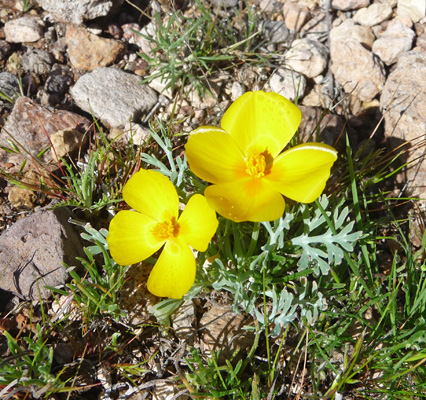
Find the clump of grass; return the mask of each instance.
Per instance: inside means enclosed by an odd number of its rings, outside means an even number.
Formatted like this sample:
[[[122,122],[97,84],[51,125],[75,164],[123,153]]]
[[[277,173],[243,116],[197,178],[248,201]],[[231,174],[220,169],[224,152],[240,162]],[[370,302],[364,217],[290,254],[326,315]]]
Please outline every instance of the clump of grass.
[[[167,15],[161,15],[158,11],[152,21],[154,32],[152,36],[138,32],[134,33],[142,35],[150,44],[151,52],[138,54],[146,60],[151,70],[150,74],[145,78],[145,83],[159,78],[164,85],[164,91],[169,89],[173,92],[176,87],[186,92],[187,88],[196,90],[201,97],[205,96],[206,91],[211,94],[210,84],[208,79],[216,72],[234,67],[245,58],[244,54],[249,53],[254,43],[254,39],[262,32],[254,27],[260,26],[260,16],[252,12],[237,16],[241,21],[240,30],[236,30],[227,18],[220,17],[220,10],[214,10],[208,5],[201,1],[197,0],[197,6],[193,8],[198,14],[188,18],[180,11],[175,10]]]

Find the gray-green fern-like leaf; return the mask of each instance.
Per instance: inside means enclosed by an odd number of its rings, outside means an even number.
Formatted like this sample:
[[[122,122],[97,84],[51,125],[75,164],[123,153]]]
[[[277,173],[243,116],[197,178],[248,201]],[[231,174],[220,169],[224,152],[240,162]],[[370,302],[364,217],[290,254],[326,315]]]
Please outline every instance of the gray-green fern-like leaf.
[[[319,201],[326,214],[333,223],[336,234],[328,227],[326,218],[318,207],[313,210],[311,215],[307,206],[302,211],[304,226],[304,234],[292,239],[292,244],[302,248],[302,253],[298,263],[299,271],[309,267],[313,268],[316,274],[328,274],[331,265],[339,265],[342,261],[344,257],[344,251],[353,252],[354,244],[361,236],[362,232],[352,232],[354,225],[354,221],[348,221],[349,210],[347,206],[340,211],[338,205],[333,212],[325,210],[329,204],[326,196],[322,196]],[[319,232],[321,228],[326,229],[324,233],[312,235],[314,231]]]

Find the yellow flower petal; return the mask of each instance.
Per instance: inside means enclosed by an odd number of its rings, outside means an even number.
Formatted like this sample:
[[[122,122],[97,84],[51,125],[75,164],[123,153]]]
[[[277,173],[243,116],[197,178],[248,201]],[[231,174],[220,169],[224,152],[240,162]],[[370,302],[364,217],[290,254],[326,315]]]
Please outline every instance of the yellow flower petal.
[[[238,180],[241,175],[245,173],[245,164],[243,155],[231,136],[220,128],[205,126],[195,130],[191,133],[185,146],[186,154],[190,168],[197,176],[211,183],[220,183]]]
[[[131,177],[123,188],[123,197],[126,203],[134,209],[147,216],[158,221],[163,221],[178,216],[179,199],[175,188],[168,178],[159,172],[150,170],[140,170]]]
[[[147,288],[153,294],[159,297],[168,297],[176,299],[180,299],[191,287],[195,279],[196,271],[196,265],[194,256],[189,246],[182,240],[175,239],[167,241],[163,250],[148,279]]]
[[[335,149],[327,145],[320,143],[307,143],[292,148],[284,152],[275,160],[270,174],[265,177],[267,182],[271,188],[274,188],[287,197],[296,201],[304,203],[310,203],[317,199],[321,194],[330,175],[330,170],[337,157],[337,153]]]
[[[276,93],[267,93],[260,91],[255,92],[247,92],[236,100],[225,113],[221,121],[221,127],[230,134],[243,152],[245,156],[262,153],[267,150],[274,158],[279,154],[295,133],[301,121],[301,113],[298,107],[282,96]]]
[[[149,257],[161,247],[165,241],[160,241],[151,233],[158,222],[138,212],[125,210],[127,211],[121,211],[115,215],[110,224],[107,240],[112,257],[119,265],[130,265],[141,261]]]
[[[205,191],[205,195],[208,201],[210,206],[223,216],[236,222],[249,221],[257,222],[266,221],[271,221],[281,217],[284,211],[285,202],[282,196],[276,189],[272,189],[264,184],[263,179],[257,178],[249,178],[243,182],[231,183],[227,183],[209,186]]]
[[[178,221],[179,225],[179,235],[184,241],[197,250],[202,251],[206,251],[209,243],[216,231],[218,226],[218,222],[215,211],[210,207],[205,197],[201,195],[197,194],[192,196],[181,215]]]

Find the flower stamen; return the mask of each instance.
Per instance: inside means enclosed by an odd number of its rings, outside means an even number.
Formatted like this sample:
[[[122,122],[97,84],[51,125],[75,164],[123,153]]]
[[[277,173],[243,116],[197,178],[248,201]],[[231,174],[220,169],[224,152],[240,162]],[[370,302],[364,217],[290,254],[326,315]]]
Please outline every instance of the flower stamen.
[[[268,152],[264,151],[264,152],[259,154],[255,154],[246,158],[246,166],[247,166],[246,170],[247,174],[253,177],[260,178],[270,173],[271,165],[272,158]]]
[[[154,229],[153,233],[157,240],[161,241],[166,240],[172,237],[177,237],[178,235],[180,226],[177,222],[175,217],[170,218],[172,219],[167,219],[166,221],[157,223]]]

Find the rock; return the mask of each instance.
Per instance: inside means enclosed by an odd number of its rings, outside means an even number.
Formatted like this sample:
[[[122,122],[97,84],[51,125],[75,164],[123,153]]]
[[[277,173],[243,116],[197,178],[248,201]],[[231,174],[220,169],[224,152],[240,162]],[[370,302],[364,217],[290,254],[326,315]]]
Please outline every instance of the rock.
[[[71,89],[71,93],[77,105],[85,111],[91,112],[102,121],[111,127],[117,128],[122,127],[131,120],[137,123],[142,115],[150,111],[157,101],[157,96],[155,92],[146,85],[142,85],[140,77],[112,68],[97,68],[93,72],[87,73],[81,77]]]
[[[240,349],[239,358],[244,357],[247,353],[247,348],[252,346],[254,337],[253,333],[247,330],[242,329],[247,322],[244,315],[235,313],[226,307],[213,305],[201,318],[199,324],[199,331],[202,348],[204,347],[206,352],[216,352],[221,349],[220,356],[218,360],[218,364],[224,364],[226,359],[230,359],[235,352]]]
[[[327,24],[326,13],[317,11],[309,21],[302,27],[301,32],[301,36],[316,41],[320,42],[327,38],[327,30],[328,32]]]
[[[280,68],[272,74],[269,83],[270,87],[273,92],[278,93],[282,95],[291,101],[294,102],[296,98],[300,99],[304,96],[306,85],[306,81],[305,77],[297,72],[288,69]]]
[[[290,35],[289,30],[283,21],[262,21],[261,25],[261,29],[263,30],[265,38],[267,39],[269,43],[281,43],[286,41]]]
[[[285,24],[288,29],[295,31],[300,31],[300,30],[310,18],[310,11],[307,6],[296,1],[286,1],[283,6],[283,11]]]
[[[4,40],[0,40],[0,61],[6,60],[10,53],[12,48],[10,44]]]
[[[73,267],[76,262],[76,257],[84,256],[78,236],[67,221],[71,214],[66,208],[59,208],[54,210],[47,210],[39,211],[16,222],[0,235],[0,255],[2,262],[2,279],[0,279],[0,288],[13,293],[26,300],[37,300],[50,298],[51,291],[44,286],[48,285],[54,287],[63,285],[69,276],[63,262]]]
[[[426,16],[426,0],[398,0],[397,7],[397,16],[409,16],[414,23],[416,23]]]
[[[67,23],[82,24],[84,21],[96,19],[96,18],[110,16],[114,13],[119,10],[124,1],[125,0],[68,0],[64,1],[50,0],[36,0],[42,8],[49,13],[58,21]]]
[[[9,72],[0,72],[0,91],[10,98],[13,101],[17,99],[20,95],[20,90],[18,78],[13,74]],[[0,106],[4,100],[0,98]]]
[[[407,145],[410,149],[408,156],[404,161],[410,163],[406,168],[406,180],[411,195],[426,198],[425,182],[426,178],[426,165],[423,161],[424,148],[421,144],[426,130],[426,53],[419,51],[410,51],[401,55],[398,60],[395,68],[386,81],[380,100],[380,108],[384,116],[385,136],[389,139],[391,147],[395,148],[403,143],[412,142]]]
[[[21,210],[34,210],[37,201],[39,205],[43,200],[43,196],[35,191],[31,190],[32,187],[39,188],[41,184],[41,176],[39,171],[28,170],[24,174],[20,174],[19,181],[24,185],[21,187],[11,185],[7,188],[8,192],[8,200],[10,204],[14,209]]]
[[[91,71],[99,67],[105,67],[110,65],[113,63],[125,52],[126,48],[122,42],[111,39],[101,38],[91,33],[82,27],[77,27],[71,26],[67,28],[66,35],[66,42],[68,46],[68,53],[71,63],[76,69],[86,71]]]
[[[328,108],[331,103],[331,97],[328,92],[330,92],[326,85],[319,84],[315,84],[308,93],[304,95],[301,104],[308,106],[323,108]]]
[[[12,207],[16,209],[22,209],[31,210],[35,207],[35,203],[37,199],[37,196],[35,192],[29,189],[21,187],[12,186],[9,191],[8,196],[8,200]]]
[[[21,61],[23,69],[30,72],[34,72],[36,74],[43,75],[49,73],[54,60],[53,56],[48,52],[44,50],[38,49],[31,49],[25,53],[22,57]]]
[[[185,90],[187,93],[187,98],[190,102],[193,108],[202,110],[212,108],[218,104],[218,98],[221,91],[222,87],[225,82],[229,81],[230,77],[229,73],[223,72],[211,77],[207,80],[202,81],[204,88],[209,90],[204,90],[204,93],[200,94],[196,88],[192,85],[186,85]]]
[[[53,147],[51,150],[52,155],[52,159],[56,160],[56,156],[63,157],[81,148],[87,136],[77,130],[70,128],[66,128],[68,129],[61,130],[52,134],[50,137]]]
[[[131,143],[140,146],[145,144],[150,136],[150,131],[146,128],[140,124],[127,122],[124,128],[124,133],[123,137],[125,143]]]
[[[129,323],[133,325],[140,325],[153,320],[151,309],[160,300],[155,296],[153,295],[147,290],[146,285],[148,278],[153,266],[146,263],[141,263],[130,267],[126,272],[126,278],[119,292],[119,303],[120,309],[125,310],[126,314],[123,319],[125,323]]]
[[[141,35],[136,32],[141,32],[141,28],[139,24],[132,22],[134,23],[127,23],[121,26],[121,29],[123,33],[123,38],[130,44],[138,44],[138,39],[143,37]]]
[[[35,42],[39,40],[43,37],[44,25],[42,20],[30,17],[22,17],[17,19],[12,20],[5,23],[4,30],[7,42],[12,43],[18,43]]]
[[[8,118],[4,127],[0,134],[0,144],[10,147],[6,140],[10,135],[26,149],[22,151],[21,159],[24,160],[25,151],[29,152],[33,157],[37,157],[38,154],[50,146],[50,142],[48,136],[62,129],[71,128],[78,129],[85,133],[90,127],[90,121],[86,118],[71,112],[60,110],[53,112],[46,108],[36,104],[28,98],[24,97],[20,97],[16,101],[12,112]],[[45,153],[39,160],[49,163],[53,162],[56,166],[56,160],[52,159],[50,151]],[[0,149],[0,159],[6,160],[9,153],[7,153]]]
[[[169,81],[165,79],[164,80],[162,76],[158,76],[150,81],[147,85],[159,93],[165,96],[166,98],[171,99],[173,98],[173,93],[171,87],[171,86],[166,87],[169,82]]]
[[[67,92],[73,81],[73,77],[71,73],[65,69],[58,67],[53,69],[52,69],[46,82],[44,88],[45,93],[48,97],[46,104],[55,105],[61,102],[64,98]]]
[[[337,82],[342,85],[346,93],[350,93],[356,96],[363,101],[371,101],[382,89],[385,82],[385,77],[383,63],[379,60],[374,58],[373,54],[365,48],[355,39],[348,39],[344,40],[335,40],[331,42],[330,54],[332,62],[331,69]]]
[[[356,39],[359,43],[363,44],[366,48],[371,49],[372,45],[375,40],[375,36],[371,28],[367,26],[358,25],[351,19],[347,19],[336,27],[332,28],[330,32],[330,41],[342,40],[352,38]]]
[[[195,315],[195,308],[193,300],[185,300],[181,306],[171,315],[172,324],[174,333],[177,338],[185,342],[187,345],[192,346],[193,344],[195,332],[194,325],[196,320]]]
[[[343,11],[356,10],[362,8],[368,7],[370,4],[370,0],[332,0],[331,5],[334,9]]]
[[[399,56],[403,53],[411,50],[413,41],[415,35],[414,31],[404,24],[398,21],[397,23],[390,25],[379,39],[374,42],[372,49],[386,65],[390,65],[396,62]]]
[[[416,42],[416,47],[412,50],[417,50],[419,51],[426,52],[426,32],[423,33],[423,34],[417,37]]]
[[[229,8],[236,7],[238,3],[238,0],[211,0],[211,2],[214,6],[224,8]]]
[[[135,44],[140,47],[143,53],[147,54],[148,56],[152,56],[152,49],[156,47],[156,45],[153,40],[151,40],[143,36],[155,38],[157,29],[155,24],[152,22],[150,22],[141,29],[139,25],[135,23],[130,23],[122,25],[123,37],[131,44]]]
[[[372,26],[377,25],[390,18],[392,14],[392,6],[385,4],[375,3],[366,8],[363,8],[357,11],[353,17],[353,19],[356,23],[367,26]]]
[[[234,101],[246,92],[244,85],[236,81],[235,80],[232,84],[231,89],[231,100]]]
[[[261,0],[259,6],[263,13],[264,12],[270,12],[270,13],[274,11],[275,10],[274,3],[273,1],[269,0]]]
[[[6,68],[7,71],[14,73],[18,73],[21,69],[21,57],[19,53],[17,52],[13,52],[9,57],[7,61]]]
[[[309,78],[315,77],[321,74],[325,69],[327,65],[328,51],[325,45],[318,42],[304,38],[306,39],[298,39],[293,42],[285,57],[286,65]]]

